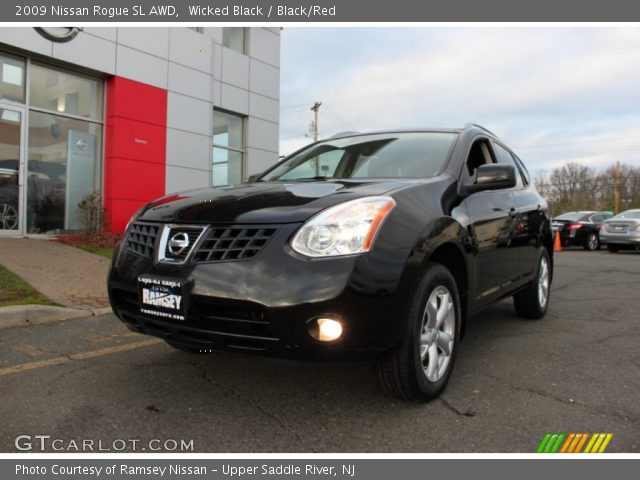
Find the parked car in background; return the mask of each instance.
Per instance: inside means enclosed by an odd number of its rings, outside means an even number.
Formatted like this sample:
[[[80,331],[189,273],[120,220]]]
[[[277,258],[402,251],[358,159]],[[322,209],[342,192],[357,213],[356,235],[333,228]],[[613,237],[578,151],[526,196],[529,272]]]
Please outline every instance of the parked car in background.
[[[606,244],[608,250],[615,253],[619,250],[640,249],[640,209],[631,209],[623,212],[603,222],[600,231],[600,238],[602,242]]]
[[[611,217],[613,213],[600,211],[576,211],[572,212],[567,212],[553,218],[553,223],[552,225],[554,234],[559,231],[562,247],[575,246],[580,246],[589,251],[594,251],[600,248],[601,242],[599,234],[600,226],[606,219]]]

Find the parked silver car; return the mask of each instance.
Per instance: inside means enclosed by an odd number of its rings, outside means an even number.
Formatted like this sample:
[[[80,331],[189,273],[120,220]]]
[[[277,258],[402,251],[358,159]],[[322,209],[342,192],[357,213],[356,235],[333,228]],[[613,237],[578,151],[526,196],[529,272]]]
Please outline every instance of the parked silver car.
[[[607,249],[611,252],[616,252],[623,249],[640,249],[640,209],[631,209],[623,212],[603,222],[600,229],[599,237],[601,242],[607,244]]]

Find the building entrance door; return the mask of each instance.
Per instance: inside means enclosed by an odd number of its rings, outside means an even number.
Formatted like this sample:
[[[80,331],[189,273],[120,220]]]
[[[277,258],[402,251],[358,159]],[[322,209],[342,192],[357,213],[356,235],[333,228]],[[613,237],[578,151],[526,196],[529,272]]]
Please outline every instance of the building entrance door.
[[[24,194],[25,150],[24,146],[25,132],[25,109],[19,106],[5,105],[0,101],[0,236],[11,235],[15,236],[24,234]]]

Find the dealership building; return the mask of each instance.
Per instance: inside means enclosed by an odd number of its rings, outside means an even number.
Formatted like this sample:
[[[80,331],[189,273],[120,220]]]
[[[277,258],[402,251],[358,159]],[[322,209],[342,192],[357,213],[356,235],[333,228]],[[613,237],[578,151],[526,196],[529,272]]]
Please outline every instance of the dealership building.
[[[109,229],[122,232],[130,216],[148,200],[188,189],[236,184],[278,161],[280,30],[276,28],[205,27],[181,28],[4,28],[0,28],[0,235],[54,234],[83,228],[78,203],[88,195],[99,191],[107,213]]]

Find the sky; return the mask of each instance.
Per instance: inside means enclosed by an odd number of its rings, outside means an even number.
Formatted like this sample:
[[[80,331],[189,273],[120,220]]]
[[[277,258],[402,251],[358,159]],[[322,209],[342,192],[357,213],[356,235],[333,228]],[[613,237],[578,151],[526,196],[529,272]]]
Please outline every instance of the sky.
[[[342,131],[363,131],[418,127],[460,127],[468,122],[478,123],[491,130],[521,157],[532,172],[549,171],[572,160],[600,170],[618,161],[640,167],[640,28],[479,27],[475,28],[434,27],[414,28],[334,28],[286,27],[282,31],[280,108],[281,112],[280,155],[288,154],[312,141],[308,132],[314,114],[309,110],[315,101],[321,102],[318,124],[321,139]]]

